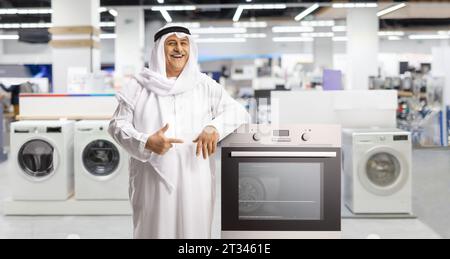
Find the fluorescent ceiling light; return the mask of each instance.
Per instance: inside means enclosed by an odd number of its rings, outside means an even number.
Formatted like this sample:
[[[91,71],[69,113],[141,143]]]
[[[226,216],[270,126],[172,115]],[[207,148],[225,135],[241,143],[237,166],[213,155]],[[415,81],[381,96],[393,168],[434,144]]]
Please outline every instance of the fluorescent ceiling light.
[[[101,7],[99,8],[98,9],[99,14],[100,13],[108,11],[109,10],[105,7]]]
[[[302,20],[304,18],[313,12],[317,9],[319,8],[319,4],[316,3],[314,4],[308,8],[306,9],[295,17],[295,20],[298,21]]]
[[[399,36],[390,36],[389,35],[388,40],[393,41],[401,40],[402,38]]]
[[[100,34],[100,39],[116,39],[117,37],[117,35],[112,33],[108,33],[110,34]]]
[[[311,27],[293,26],[275,26],[272,28],[272,32],[277,33],[289,33],[306,32],[313,32],[315,28]]]
[[[336,8],[374,8],[378,7],[378,4],[376,3],[335,3],[331,5],[333,6],[331,7]]]
[[[332,40],[336,42],[343,42],[348,40],[348,38],[344,36],[341,36],[337,37],[333,37]]]
[[[410,34],[409,39],[418,40],[433,40],[446,39],[450,39],[450,35],[442,35],[436,34],[426,35],[422,35],[416,34],[418,35],[411,35]]]
[[[99,25],[101,27],[114,27],[116,26],[116,22],[100,22]]]
[[[236,39],[237,38],[266,38],[267,36],[267,34],[263,33],[252,33],[250,34],[236,34],[234,35]]]
[[[207,28],[199,28],[193,29],[192,28],[191,33],[196,34],[229,34],[246,33],[248,29],[244,28],[226,27],[209,27]]]
[[[335,22],[332,20],[318,20],[316,21],[302,21],[301,24],[303,26],[323,27],[331,27],[335,25]]]
[[[234,24],[233,22],[233,27],[246,28],[266,28],[268,26],[267,22],[235,22]]]
[[[196,7],[192,5],[188,5],[190,6],[160,6],[152,7],[151,11],[163,11],[161,10],[170,11],[189,11],[196,10]]]
[[[164,2],[164,0],[158,0],[156,1],[160,4],[163,4]]]
[[[387,8],[378,12],[377,15],[379,17],[395,11],[402,8],[406,6],[406,4],[404,3],[403,3],[390,7]]]
[[[48,28],[52,27],[52,24],[50,23],[5,23],[1,24],[0,22],[0,29],[10,29],[29,28]]]
[[[379,31],[378,34],[380,36],[404,36],[405,34],[405,32],[401,31]]]
[[[241,43],[246,42],[246,39],[244,38],[200,38],[195,41],[198,43]]]
[[[239,5],[234,16],[233,15],[233,20],[234,22],[238,22],[242,14],[243,10],[253,10],[272,9],[286,9],[288,5],[284,4],[251,4],[249,5]]]
[[[18,40],[19,38],[19,36],[17,35],[0,35],[0,40]]]
[[[334,37],[334,33],[330,32],[315,32],[311,33],[302,33],[302,37],[308,38],[313,37],[313,38],[318,37]]]
[[[116,10],[112,9],[110,9],[109,12],[112,16],[116,17],[118,14],[118,12]]]
[[[201,26],[202,25],[198,22],[193,22],[189,23],[171,23],[168,25],[173,26],[180,26],[188,28],[200,28]]]
[[[233,21],[236,22],[238,22],[242,14],[243,10],[244,10],[242,6],[239,6],[236,11],[236,12],[233,17]]]
[[[346,26],[333,26],[332,29],[333,32],[345,32],[346,30]]]
[[[273,40],[275,42],[312,42],[314,40],[313,38],[297,37],[274,37]]]
[[[0,14],[9,14],[13,15],[17,14],[21,14],[25,15],[30,14],[52,14],[54,10],[45,8],[31,9],[17,9],[13,8],[15,9],[0,9]]]
[[[167,10],[160,10],[160,12],[163,17],[166,21],[167,23],[171,23],[173,21],[170,15]]]

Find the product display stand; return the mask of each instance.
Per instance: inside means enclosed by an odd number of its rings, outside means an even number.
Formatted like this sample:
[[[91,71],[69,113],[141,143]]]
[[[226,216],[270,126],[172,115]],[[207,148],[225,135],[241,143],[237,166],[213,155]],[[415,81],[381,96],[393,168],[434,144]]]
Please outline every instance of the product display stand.
[[[16,215],[25,216],[63,216],[67,215],[74,216],[96,216],[100,215],[109,216],[116,215],[114,216],[131,215],[131,206],[129,200],[94,200],[80,201],[73,198],[66,201],[17,201],[10,199],[3,200],[3,214],[9,216],[18,216]]]

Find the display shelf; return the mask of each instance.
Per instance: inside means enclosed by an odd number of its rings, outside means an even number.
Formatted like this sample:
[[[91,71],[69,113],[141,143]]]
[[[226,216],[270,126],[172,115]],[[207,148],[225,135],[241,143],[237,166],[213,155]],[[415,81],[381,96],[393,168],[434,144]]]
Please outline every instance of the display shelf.
[[[65,201],[18,201],[10,199],[10,198],[3,201],[3,211],[5,216],[26,216],[30,215],[37,216],[62,216],[66,215],[75,216],[95,216],[100,215],[113,216],[131,215],[132,213],[130,203],[128,200],[101,200],[83,201],[75,200],[73,197]]]

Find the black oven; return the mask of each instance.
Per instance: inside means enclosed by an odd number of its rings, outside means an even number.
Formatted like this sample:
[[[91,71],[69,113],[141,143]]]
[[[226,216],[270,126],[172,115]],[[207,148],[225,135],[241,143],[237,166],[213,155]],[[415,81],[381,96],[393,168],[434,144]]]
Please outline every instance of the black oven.
[[[337,147],[326,147],[322,145],[313,146],[309,145],[294,145],[287,143],[287,138],[283,137],[284,141],[279,142],[280,132],[273,131],[265,143],[253,143],[252,141],[240,144],[232,141],[222,147],[222,232],[260,231],[269,232],[291,231],[306,232],[341,232],[341,183],[341,149]],[[239,142],[248,138],[241,136],[236,138]],[[252,132],[243,136],[252,137]],[[290,138],[293,143],[295,138]],[[238,234],[235,238],[241,238]],[[274,133],[277,137],[273,138]]]

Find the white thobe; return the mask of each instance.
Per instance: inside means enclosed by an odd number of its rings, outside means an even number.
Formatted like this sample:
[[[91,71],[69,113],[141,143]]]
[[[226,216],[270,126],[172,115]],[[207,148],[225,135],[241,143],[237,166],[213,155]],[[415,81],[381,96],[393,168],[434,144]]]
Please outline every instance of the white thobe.
[[[119,97],[119,105],[110,123],[109,132],[112,136],[130,155],[130,198],[133,212],[134,238],[210,238],[215,196],[215,170],[214,155],[205,160],[202,156],[196,157],[196,143],[192,143],[207,125],[215,127],[218,131],[221,140],[241,125],[249,122],[249,116],[244,107],[230,97],[223,87],[203,73],[197,85],[190,90],[174,96],[158,96],[139,85],[136,80],[132,80],[125,90],[127,97],[125,101]],[[177,144],[164,155],[160,156],[144,148],[149,137],[163,127],[168,122],[170,127],[164,136],[171,138],[183,139],[184,144]]]

